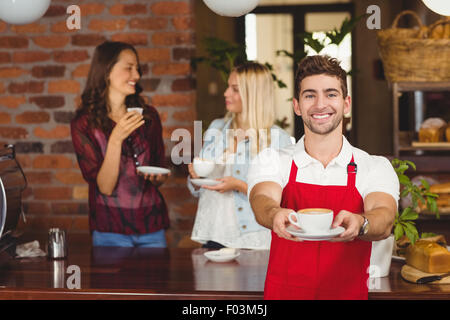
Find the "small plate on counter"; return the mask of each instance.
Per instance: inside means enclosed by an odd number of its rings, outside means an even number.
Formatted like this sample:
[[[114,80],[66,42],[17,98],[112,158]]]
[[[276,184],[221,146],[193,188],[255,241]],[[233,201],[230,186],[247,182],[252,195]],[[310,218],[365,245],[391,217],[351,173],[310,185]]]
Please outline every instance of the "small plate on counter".
[[[228,262],[233,260],[237,258],[240,254],[239,250],[234,249],[230,248],[223,248],[219,250],[209,251],[205,252],[204,255],[206,258],[214,262]]]

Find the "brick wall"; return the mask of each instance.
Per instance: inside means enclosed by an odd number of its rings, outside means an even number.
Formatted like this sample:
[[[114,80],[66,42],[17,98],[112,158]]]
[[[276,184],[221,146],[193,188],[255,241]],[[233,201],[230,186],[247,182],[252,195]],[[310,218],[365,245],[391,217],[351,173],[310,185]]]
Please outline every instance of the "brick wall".
[[[71,232],[88,232],[87,185],[81,176],[71,142],[69,123],[79,102],[95,46],[106,40],[130,41],[137,49],[144,72],[141,83],[144,88],[143,94],[159,111],[163,124],[167,157],[175,143],[170,141],[171,132],[177,128],[186,128],[193,132],[193,121],[196,117],[194,80],[188,60],[195,50],[193,4],[194,0],[167,1],[148,0],[52,0],[51,6],[43,18],[29,25],[9,25],[0,21],[0,144],[9,143],[15,144],[19,160],[24,168],[29,184],[24,196],[24,206],[28,222],[19,227],[45,233],[51,225],[62,227]],[[190,195],[185,185],[186,167],[172,167],[173,175],[161,189],[169,205],[172,227],[168,234],[168,239],[171,246],[188,241],[197,202]],[[77,4],[81,10],[81,29],[69,30],[66,25],[67,6]]]

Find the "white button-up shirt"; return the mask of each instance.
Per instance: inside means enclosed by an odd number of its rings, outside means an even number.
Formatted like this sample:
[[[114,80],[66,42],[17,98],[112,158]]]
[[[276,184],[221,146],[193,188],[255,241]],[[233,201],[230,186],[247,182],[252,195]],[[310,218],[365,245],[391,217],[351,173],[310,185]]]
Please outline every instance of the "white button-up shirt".
[[[363,199],[369,194],[373,192],[383,192],[389,194],[398,202],[399,198],[399,181],[394,169],[388,159],[384,157],[371,155],[364,151],[354,147],[343,136],[343,144],[339,155],[333,159],[326,167],[319,161],[310,156],[306,151],[304,145],[304,136],[296,144],[279,150],[268,148],[262,151],[252,162],[249,169],[248,178],[248,196],[256,184],[267,181],[276,182],[283,188],[288,184],[293,159],[298,169],[296,180],[298,182],[318,185],[331,186],[343,186],[347,184],[347,167],[353,155],[354,161],[357,165],[357,172],[355,184],[358,191]]]

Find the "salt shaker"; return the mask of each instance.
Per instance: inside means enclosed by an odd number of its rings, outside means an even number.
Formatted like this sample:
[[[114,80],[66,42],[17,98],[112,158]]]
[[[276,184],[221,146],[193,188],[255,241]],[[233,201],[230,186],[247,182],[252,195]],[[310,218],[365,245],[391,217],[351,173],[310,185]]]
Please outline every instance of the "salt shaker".
[[[66,258],[67,254],[67,250],[66,239],[65,231],[58,228],[52,228],[49,230],[48,237],[48,258],[53,259],[62,259]]]

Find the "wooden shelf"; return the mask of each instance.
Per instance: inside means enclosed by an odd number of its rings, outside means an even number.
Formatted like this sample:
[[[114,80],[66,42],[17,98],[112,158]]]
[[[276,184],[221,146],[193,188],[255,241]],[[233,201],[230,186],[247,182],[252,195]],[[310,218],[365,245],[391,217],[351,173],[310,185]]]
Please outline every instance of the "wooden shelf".
[[[399,151],[417,151],[421,150],[426,151],[450,151],[450,142],[428,143],[413,141],[409,143],[406,141],[400,141],[398,148]]]
[[[450,147],[434,146],[423,146],[407,145],[403,145],[405,146],[400,146],[398,147],[399,151],[421,151],[419,150],[428,151],[450,151]]]
[[[398,82],[393,84],[394,88],[396,86],[397,91],[401,92],[420,91],[445,91],[449,90],[450,86],[450,82]]]
[[[443,173],[450,173],[450,156],[444,155],[440,154],[436,156],[432,155],[415,155],[413,154],[400,157],[404,160],[409,160],[415,163],[417,171],[410,170],[406,172],[414,175],[424,174]],[[393,155],[385,155],[391,161],[396,157]]]
[[[435,142],[437,143],[423,142],[413,141],[411,145],[411,147],[420,149],[425,150],[450,150],[450,142]]]
[[[396,82],[389,84],[392,88],[393,118],[393,154],[395,157],[399,157],[401,151],[429,151],[446,152],[450,151],[450,142],[445,142],[437,144],[425,144],[414,141],[417,137],[414,138],[415,132],[400,131],[399,124],[399,98],[403,92],[422,91],[450,91],[450,81],[444,82]]]
[[[447,208],[439,208],[439,214],[441,219],[443,218],[447,220],[449,220],[450,218],[450,207],[445,207]],[[419,212],[419,216],[423,218],[425,217],[431,219],[437,219],[436,216],[436,214],[431,212],[425,211],[421,212]]]

